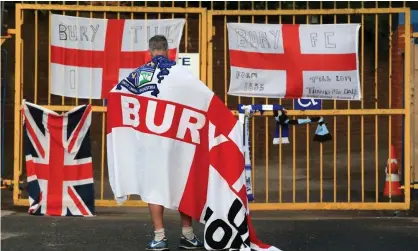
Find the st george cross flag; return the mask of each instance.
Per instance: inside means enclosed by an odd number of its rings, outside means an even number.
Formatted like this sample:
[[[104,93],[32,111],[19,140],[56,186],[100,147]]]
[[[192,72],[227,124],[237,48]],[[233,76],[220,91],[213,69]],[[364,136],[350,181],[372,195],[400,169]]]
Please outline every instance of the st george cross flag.
[[[144,202],[158,204],[170,209],[178,210],[205,224],[204,241],[206,250],[280,250],[272,246],[264,244],[256,237],[249,213],[245,183],[244,158],[242,144],[242,125],[218,97],[187,69],[164,57],[157,57],[130,74],[110,92],[108,102],[107,137],[107,145],[109,180],[115,197],[120,204],[131,194],[139,194]]]
[[[91,119],[91,105],[85,105],[79,106],[61,115],[37,105],[24,101],[23,106],[24,147],[26,160],[27,186],[30,204],[29,213],[36,215],[65,216],[92,216],[94,212],[94,187],[93,180],[90,129]]]
[[[229,95],[252,97],[285,98],[304,98],[354,100],[361,100],[358,60],[358,32],[360,28],[360,24],[334,24],[312,25],[288,24],[266,24],[228,23],[229,54],[231,69]]]
[[[163,35],[167,38],[169,46],[169,57],[174,60],[177,56],[183,30],[185,19],[134,20],[128,19],[103,19],[78,17],[52,14],[51,19],[51,67],[50,71],[51,89],[51,94],[69,97],[104,99],[115,84],[119,82],[122,78],[141,65],[145,64],[150,58],[148,50],[148,40],[155,35]]]

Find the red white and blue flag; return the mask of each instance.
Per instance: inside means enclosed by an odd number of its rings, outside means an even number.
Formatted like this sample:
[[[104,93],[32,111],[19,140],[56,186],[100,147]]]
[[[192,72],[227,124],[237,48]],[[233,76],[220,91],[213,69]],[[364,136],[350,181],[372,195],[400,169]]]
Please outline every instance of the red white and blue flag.
[[[24,147],[26,160],[27,186],[30,205],[28,213],[38,215],[63,216],[92,216],[94,212],[94,189],[92,163],[90,130],[91,118],[91,105],[85,105],[79,106],[61,115],[37,105],[24,101],[23,106]]]

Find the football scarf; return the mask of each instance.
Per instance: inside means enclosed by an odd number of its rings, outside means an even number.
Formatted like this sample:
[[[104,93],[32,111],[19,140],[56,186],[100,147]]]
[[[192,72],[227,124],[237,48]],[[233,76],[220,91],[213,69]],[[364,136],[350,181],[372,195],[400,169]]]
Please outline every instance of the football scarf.
[[[332,137],[327,128],[323,118],[321,117],[315,117],[303,119],[298,119],[290,120],[287,114],[287,110],[280,105],[242,105],[240,104],[238,108],[240,120],[244,125],[245,135],[249,135],[249,131],[248,120],[254,114],[258,112],[262,114],[266,111],[273,111],[274,118],[276,122],[276,126],[273,140],[273,144],[281,144],[279,143],[288,144],[289,142],[289,125],[299,125],[313,123],[318,123],[318,126],[315,132],[314,141],[323,142],[332,140]],[[244,140],[244,149],[247,150],[249,143]],[[245,138],[248,140],[248,137]]]

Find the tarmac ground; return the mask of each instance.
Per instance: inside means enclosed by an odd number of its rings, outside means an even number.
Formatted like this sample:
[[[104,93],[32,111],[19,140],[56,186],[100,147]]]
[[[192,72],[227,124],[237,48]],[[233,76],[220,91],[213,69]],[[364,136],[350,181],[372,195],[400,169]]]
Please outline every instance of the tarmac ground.
[[[418,218],[405,212],[401,212],[394,216],[393,212],[325,211],[279,211],[257,212],[252,212],[253,222],[257,234],[263,242],[277,247],[284,251],[302,250],[317,251],[331,250],[336,251],[393,251],[416,251],[418,239]],[[1,251],[45,251],[60,250],[119,251],[144,250],[147,243],[151,238],[153,230],[147,208],[97,208],[96,216],[87,218],[75,217],[65,217],[31,216],[26,213],[27,208],[9,208],[2,210],[1,219]],[[177,245],[179,240],[180,230],[179,215],[175,212],[167,210],[165,214],[165,227],[171,250],[178,250]],[[194,228],[197,235],[202,238],[204,229],[203,225],[199,223],[194,223]]]

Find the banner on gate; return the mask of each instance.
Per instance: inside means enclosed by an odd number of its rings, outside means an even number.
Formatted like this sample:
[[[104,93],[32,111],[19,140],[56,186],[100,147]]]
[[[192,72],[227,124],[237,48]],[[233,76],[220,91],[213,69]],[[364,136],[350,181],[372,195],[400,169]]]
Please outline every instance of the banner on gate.
[[[24,151],[26,163],[27,189],[29,200],[29,213],[35,215],[66,216],[94,216],[94,188],[90,133],[91,115],[91,105],[84,105],[78,106],[63,114],[59,114],[43,107],[23,100],[22,104]]]
[[[144,20],[87,18],[52,14],[51,19],[51,67],[50,72],[51,94],[69,97],[100,99],[106,98],[108,93],[118,82],[135,69],[149,61],[148,42],[151,37],[158,34],[163,35],[167,38],[169,47],[169,58],[175,60],[178,56],[178,50],[183,30],[185,19],[172,19]]]
[[[177,59],[177,64],[181,65],[185,67],[189,70],[190,70],[193,75],[199,79],[200,79],[200,57],[199,53],[179,53],[179,55]]]
[[[362,96],[360,86],[358,66],[358,43],[360,24],[327,24],[321,25],[273,24],[228,23],[229,52],[231,69],[231,80],[228,95],[254,97],[324,99],[360,100]]]

